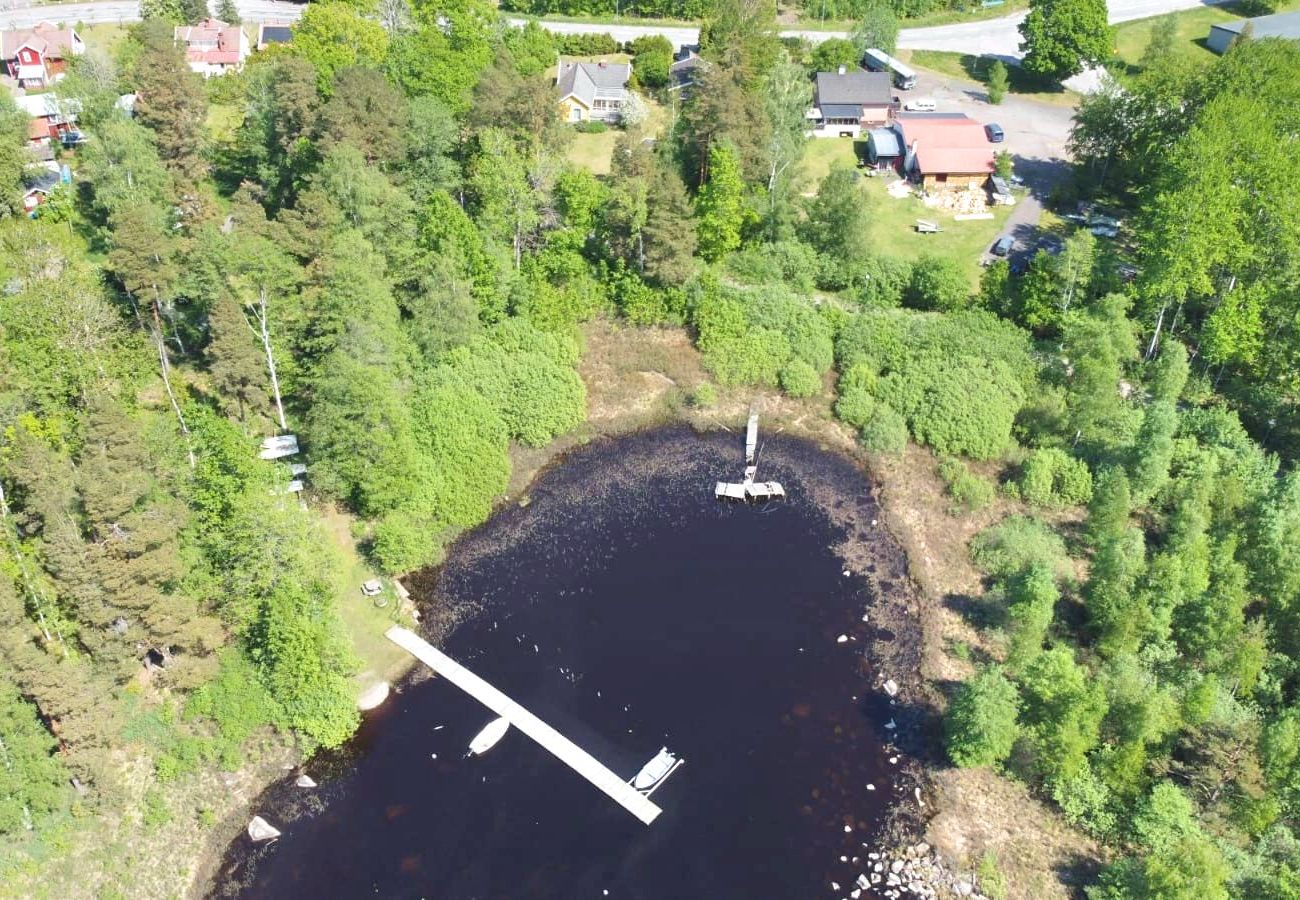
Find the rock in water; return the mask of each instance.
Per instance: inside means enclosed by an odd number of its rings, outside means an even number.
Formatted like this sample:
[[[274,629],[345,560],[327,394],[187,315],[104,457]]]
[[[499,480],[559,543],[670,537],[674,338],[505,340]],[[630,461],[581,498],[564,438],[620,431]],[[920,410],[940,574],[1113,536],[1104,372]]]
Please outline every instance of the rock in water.
[[[250,838],[255,841],[259,842],[277,838],[281,835],[280,831],[272,826],[260,816],[254,816],[250,822],[247,829]]]

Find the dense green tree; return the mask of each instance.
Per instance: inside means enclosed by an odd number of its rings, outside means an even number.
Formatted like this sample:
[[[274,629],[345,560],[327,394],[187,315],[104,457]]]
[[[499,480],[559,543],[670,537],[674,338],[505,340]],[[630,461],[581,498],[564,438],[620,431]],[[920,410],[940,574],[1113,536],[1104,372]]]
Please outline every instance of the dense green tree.
[[[660,164],[651,178],[647,196],[647,215],[643,235],[645,263],[644,268],[647,277],[663,286],[679,285],[685,282],[693,272],[695,264],[693,257],[697,246],[696,230],[685,226],[691,216],[690,202],[684,182],[674,168]]]
[[[862,58],[862,51],[855,41],[843,38],[833,37],[818,43],[809,55],[809,67],[815,72],[836,72],[842,66],[851,70],[858,67]]]
[[[294,29],[291,51],[309,61],[317,71],[319,84],[324,91],[328,91],[337,72],[350,66],[377,66],[383,64],[388,55],[389,39],[381,24],[366,17],[350,4],[335,1],[318,3],[305,10]]]
[[[894,8],[885,0],[867,0],[852,39],[859,52],[859,58],[868,49],[878,49],[891,54],[895,51],[899,29],[898,17]]]
[[[806,219],[800,229],[803,239],[826,257],[829,263],[842,270],[845,283],[849,283],[857,270],[865,263],[871,252],[870,229],[871,203],[858,172],[847,168],[834,168],[821,182],[816,196],[807,202]]]
[[[945,715],[945,743],[948,755],[960,767],[996,766],[1008,757],[1018,734],[1016,717],[1020,704],[1015,688],[997,668],[986,668],[960,686]]]
[[[1074,777],[1086,764],[1086,754],[1097,745],[1101,721],[1107,709],[1103,689],[1075,659],[1073,653],[1068,647],[1055,647],[1042,651],[1020,674],[1023,700],[1021,720],[1034,751],[1036,768],[1049,780]]]
[[[39,829],[70,800],[69,775],[55,752],[57,742],[38,718],[36,709],[21,697],[12,684],[0,683],[0,833],[14,839],[24,831]]]
[[[1004,63],[1000,59],[994,61],[989,67],[986,77],[986,90],[989,102],[995,105],[1001,104],[1009,89],[1009,78],[1008,71]]]
[[[329,99],[319,110],[317,122],[317,136],[323,151],[327,152],[334,144],[346,142],[361,150],[368,164],[386,164],[395,162],[405,154],[410,123],[409,111],[404,97],[391,87],[382,74],[371,68],[354,66],[338,70],[335,74]]]
[[[1032,0],[1028,16],[1019,27],[1027,50],[1022,66],[1030,73],[1058,80],[1068,78],[1090,65],[1095,65],[1109,58],[1113,50],[1113,35],[1109,25],[1107,8],[1103,0]]]
[[[21,182],[29,161],[27,150],[28,117],[13,101],[8,95],[0,97],[0,212],[11,216],[21,210],[20,194]]]
[[[514,143],[502,129],[490,128],[481,132],[477,139],[478,148],[469,165],[468,183],[474,197],[479,226],[493,238],[511,247],[516,269],[521,263],[525,240],[539,222],[538,196],[528,179],[525,165]]]
[[[173,40],[171,28],[145,22],[139,27],[144,49],[133,74],[137,97],[134,107],[135,120],[152,132],[162,161],[176,178],[182,194],[192,194],[194,183],[204,175],[207,165],[203,157],[207,100],[201,78],[190,69],[184,53]]]
[[[700,255],[713,263],[740,246],[745,218],[745,188],[736,151],[728,145],[719,143],[712,146],[709,152],[709,170],[708,179],[701,188],[696,203],[696,233]]]
[[[1043,562],[1037,561],[1009,581],[1007,588],[1008,614],[1010,640],[1006,664],[1014,670],[1021,669],[1032,662],[1041,653],[1059,594],[1052,571]]]
[[[921,309],[951,312],[968,306],[971,299],[968,277],[960,265],[950,257],[930,254],[922,255],[913,265],[909,284],[903,298],[908,305]]]

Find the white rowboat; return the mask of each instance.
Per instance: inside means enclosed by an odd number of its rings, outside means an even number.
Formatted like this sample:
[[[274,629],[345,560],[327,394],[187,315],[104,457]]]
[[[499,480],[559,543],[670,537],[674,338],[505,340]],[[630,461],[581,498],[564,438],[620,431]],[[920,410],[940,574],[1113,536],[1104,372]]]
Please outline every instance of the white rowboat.
[[[498,743],[508,730],[511,724],[505,717],[498,717],[487,724],[471,741],[468,746],[470,755],[481,755],[489,750]]]

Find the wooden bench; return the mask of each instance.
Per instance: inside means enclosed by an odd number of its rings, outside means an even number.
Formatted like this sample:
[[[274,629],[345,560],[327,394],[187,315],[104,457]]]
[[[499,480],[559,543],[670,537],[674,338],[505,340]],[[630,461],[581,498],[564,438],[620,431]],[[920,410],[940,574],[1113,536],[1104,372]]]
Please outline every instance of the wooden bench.
[[[927,234],[938,233],[942,230],[938,223],[930,221],[917,219],[915,223],[916,232],[922,234]]]

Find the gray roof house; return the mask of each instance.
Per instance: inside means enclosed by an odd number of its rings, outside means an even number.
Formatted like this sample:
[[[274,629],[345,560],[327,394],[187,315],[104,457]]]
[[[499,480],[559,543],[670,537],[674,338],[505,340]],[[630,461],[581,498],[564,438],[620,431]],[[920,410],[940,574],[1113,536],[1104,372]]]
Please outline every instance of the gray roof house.
[[[694,84],[696,77],[709,65],[699,54],[699,45],[683,45],[675,56],[675,61],[669,65],[669,76],[670,90],[686,90]]]
[[[816,74],[812,108],[806,113],[812,127],[812,135],[818,137],[858,137],[865,128],[886,123],[897,105],[892,93],[892,86],[888,73],[859,70],[848,71],[841,66],[838,72],[820,72]]]
[[[577,62],[560,62],[557,68],[557,84],[559,99],[566,121],[577,122],[593,119],[616,123],[621,117],[621,110],[628,97],[627,84],[633,71],[630,64],[601,61],[597,63]]]
[[[1217,53],[1223,54],[1249,23],[1253,38],[1258,39],[1273,37],[1295,40],[1300,40],[1300,11],[1263,16],[1214,25],[1210,29],[1206,43],[1208,48]]]

